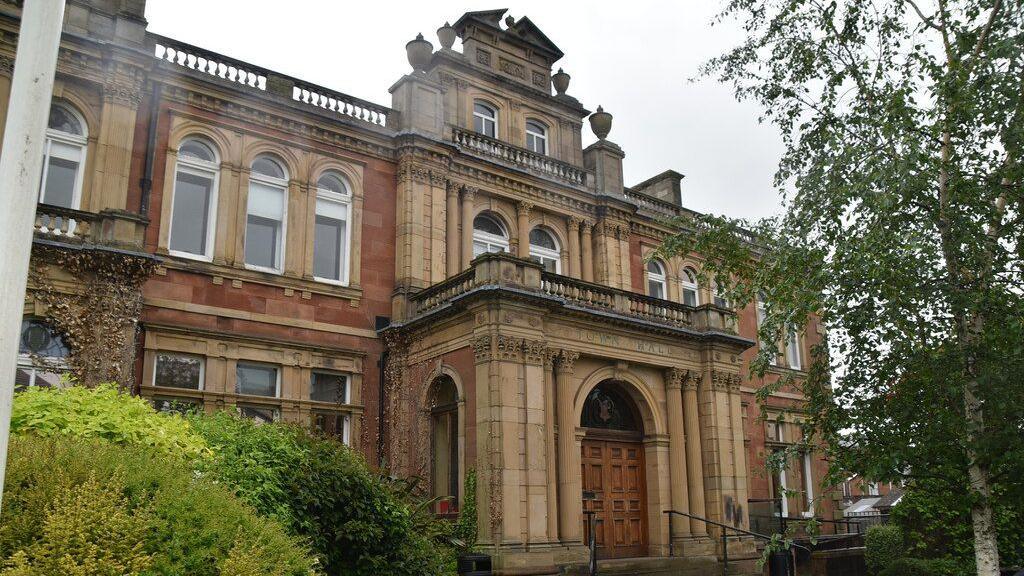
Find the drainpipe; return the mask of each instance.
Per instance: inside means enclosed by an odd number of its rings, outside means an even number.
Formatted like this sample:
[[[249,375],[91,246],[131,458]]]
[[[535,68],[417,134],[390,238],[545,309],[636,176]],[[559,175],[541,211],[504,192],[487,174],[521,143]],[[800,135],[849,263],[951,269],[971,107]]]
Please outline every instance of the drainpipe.
[[[153,92],[151,101],[144,169],[144,173],[140,181],[141,196],[140,201],[140,216],[148,217],[153,177],[154,162],[156,151],[157,127],[159,115],[159,108],[162,91],[162,85],[154,80]]]

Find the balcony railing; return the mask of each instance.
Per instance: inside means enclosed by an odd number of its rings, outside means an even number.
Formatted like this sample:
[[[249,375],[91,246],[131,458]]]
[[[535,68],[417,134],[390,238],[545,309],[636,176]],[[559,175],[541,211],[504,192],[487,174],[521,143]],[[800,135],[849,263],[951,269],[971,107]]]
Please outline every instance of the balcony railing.
[[[499,160],[514,166],[574,185],[585,186],[587,172],[582,169],[544,155],[533,152],[472,131],[457,128],[453,128],[453,142],[462,148],[468,149],[484,156]]]
[[[543,271],[538,264],[503,253],[493,254],[489,253],[476,258],[469,269],[417,293],[409,298],[408,318],[416,318],[432,312],[477,289],[510,288],[521,294],[531,292],[544,299],[560,301],[563,306],[603,313],[665,326],[703,331],[718,331],[735,333],[736,319],[733,311],[709,305],[695,307]]]
[[[92,238],[92,228],[96,218],[96,214],[81,211],[62,207],[43,204],[39,204],[37,208],[34,227],[35,232],[38,236],[67,241],[83,241]]]
[[[390,108],[304,81],[163,36],[151,34],[155,44],[154,55],[157,59],[219,78],[226,81],[263,92],[285,97],[303,105],[312,106],[344,117],[385,127],[388,115],[394,113]]]
[[[37,238],[65,243],[87,243],[131,250],[139,250],[143,248],[146,219],[132,213],[120,210],[104,210],[98,213],[87,212],[63,207],[39,203],[37,207],[34,226],[35,234]]]
[[[672,218],[680,215],[683,211],[681,207],[667,201],[627,189],[625,189],[624,194],[626,198],[637,204],[640,210],[649,212],[656,216],[664,218]]]

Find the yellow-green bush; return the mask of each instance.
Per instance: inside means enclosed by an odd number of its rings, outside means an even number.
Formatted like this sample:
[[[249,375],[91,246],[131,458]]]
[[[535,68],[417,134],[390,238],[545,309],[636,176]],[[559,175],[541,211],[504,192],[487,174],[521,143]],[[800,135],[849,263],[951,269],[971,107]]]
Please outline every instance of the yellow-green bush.
[[[194,432],[187,420],[178,415],[159,413],[145,400],[122,393],[114,385],[106,384],[93,389],[75,386],[63,389],[31,388],[16,395],[11,418],[11,434],[32,434],[38,436],[70,436],[80,438],[100,438],[117,444],[147,446],[168,455],[185,458],[207,457],[209,451],[202,437]]]

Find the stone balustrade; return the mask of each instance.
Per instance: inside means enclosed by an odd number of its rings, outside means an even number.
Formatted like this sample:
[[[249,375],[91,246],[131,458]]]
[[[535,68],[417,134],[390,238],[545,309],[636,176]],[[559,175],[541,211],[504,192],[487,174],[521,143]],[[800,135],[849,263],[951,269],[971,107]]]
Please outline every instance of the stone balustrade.
[[[144,245],[144,236],[147,219],[127,211],[110,209],[94,213],[40,203],[37,207],[34,228],[36,238],[65,243],[85,243],[132,250],[141,250]]]
[[[155,49],[154,56],[158,59],[186,68],[211,75],[231,82],[265,91],[269,73],[266,69],[182,42],[159,35],[149,34],[155,40]]]
[[[297,101],[324,109],[339,115],[381,126],[386,126],[388,115],[393,111],[389,108],[319,86],[294,79],[292,98]]]
[[[640,212],[648,215],[667,219],[676,217],[684,212],[682,208],[670,202],[641,193],[633,191],[628,188],[624,190],[624,196],[638,206]]]
[[[583,169],[555,159],[548,156],[530,151],[475,132],[458,128],[453,128],[452,140],[459,147],[489,158],[498,160],[510,165],[550,178],[578,186],[587,186],[587,172]]]
[[[711,304],[695,307],[544,271],[539,264],[504,253],[487,253],[473,260],[471,268],[417,293],[410,298],[409,319],[420,317],[435,311],[466,295],[479,290],[510,289],[521,295],[531,294],[549,301],[555,301],[566,308],[609,314],[644,322],[705,332],[712,331],[736,334],[736,317],[734,311],[717,307]]]

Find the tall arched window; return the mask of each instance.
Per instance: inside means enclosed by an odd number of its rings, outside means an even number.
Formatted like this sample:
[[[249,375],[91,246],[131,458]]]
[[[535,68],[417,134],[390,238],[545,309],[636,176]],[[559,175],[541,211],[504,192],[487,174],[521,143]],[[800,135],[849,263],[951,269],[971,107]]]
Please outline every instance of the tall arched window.
[[[528,150],[544,155],[547,155],[547,128],[539,122],[534,120],[526,120],[526,146]]]
[[[693,268],[687,267],[683,269],[680,279],[683,303],[690,306],[696,306],[700,305],[699,285],[698,284],[696,271]]]
[[[279,161],[264,155],[256,158],[251,167],[244,248],[246,266],[274,273],[281,273],[283,266],[283,259],[288,178],[287,173]]]
[[[62,103],[53,103],[50,109],[44,152],[44,158],[39,201],[46,204],[75,209],[80,208],[82,185],[87,146],[87,128],[83,117],[71,107]]]
[[[560,264],[561,254],[557,243],[553,235],[547,231],[541,228],[534,228],[529,235],[529,251],[531,260],[541,264],[547,271],[555,273],[560,273]]]
[[[458,508],[459,464],[458,435],[458,393],[454,382],[450,376],[440,376],[431,386],[430,404],[431,432],[431,463],[433,496],[438,499],[438,512],[442,513],[455,512]]]
[[[509,252],[508,234],[505,228],[494,216],[487,214],[479,214],[473,221],[473,258],[487,252]]]
[[[62,383],[62,377],[70,371],[67,359],[70,353],[69,349],[60,335],[55,332],[49,324],[37,318],[24,318],[21,329],[15,381],[15,389],[19,391],[31,386],[50,387],[59,387]]]
[[[169,248],[172,253],[188,257],[197,257],[208,260],[212,259],[212,249],[216,225],[216,206],[219,175],[219,161],[215,148],[205,142],[195,138],[187,138],[181,144],[178,150],[173,191],[169,240]]]
[[[652,260],[647,263],[646,269],[647,271],[647,281],[648,295],[652,297],[663,299],[666,297],[666,278],[664,265],[659,260]]]
[[[478,133],[497,139],[497,111],[492,107],[479,101],[474,102],[473,121],[474,119],[474,130]]]
[[[314,278],[346,285],[349,280],[349,264],[351,193],[346,181],[338,172],[328,171],[318,179],[317,188],[314,246]]]

